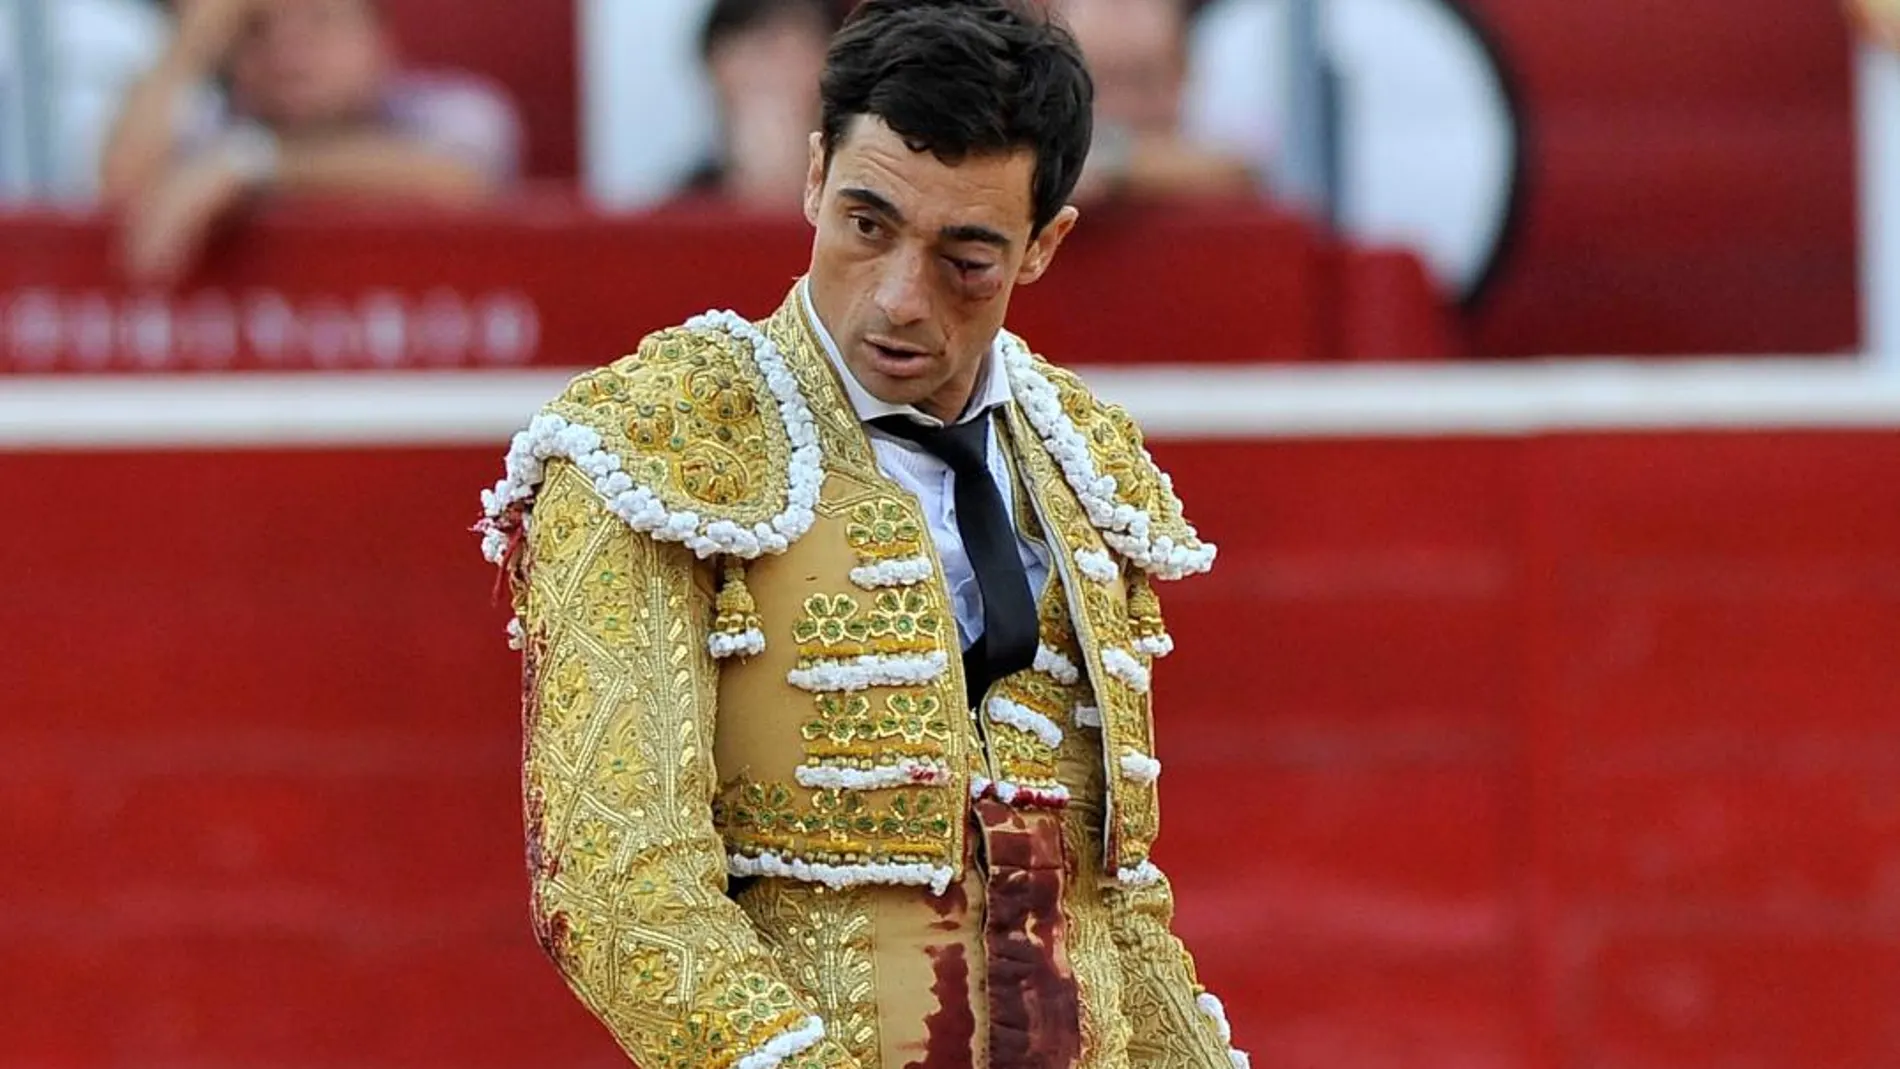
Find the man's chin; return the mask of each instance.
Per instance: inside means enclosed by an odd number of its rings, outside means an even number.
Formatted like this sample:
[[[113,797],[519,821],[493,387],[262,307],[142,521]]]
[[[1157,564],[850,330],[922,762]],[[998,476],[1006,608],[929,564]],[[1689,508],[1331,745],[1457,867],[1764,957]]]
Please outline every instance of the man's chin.
[[[887,404],[915,406],[930,397],[942,385],[934,380],[915,376],[891,374],[877,368],[852,369],[861,386],[876,399]]]

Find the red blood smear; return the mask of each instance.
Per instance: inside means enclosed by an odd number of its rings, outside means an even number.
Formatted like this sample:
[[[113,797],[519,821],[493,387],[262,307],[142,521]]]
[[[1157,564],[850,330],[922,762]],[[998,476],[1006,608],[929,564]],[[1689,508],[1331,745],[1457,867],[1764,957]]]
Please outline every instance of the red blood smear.
[[[968,962],[962,944],[954,944],[941,948],[927,948],[934,964],[933,993],[939,1006],[925,1021],[927,1032],[925,1055],[922,1060],[908,1063],[905,1069],[965,1069],[972,1064],[975,1021],[970,1001]]]
[[[1065,872],[1059,821],[1045,813],[1019,814],[997,805],[1000,814],[979,804],[986,827],[991,864],[985,934],[990,998],[990,1058],[993,1069],[1063,1069],[1079,1060],[1081,1043],[1079,998],[1074,978],[1061,953],[1065,932],[1061,909]]]

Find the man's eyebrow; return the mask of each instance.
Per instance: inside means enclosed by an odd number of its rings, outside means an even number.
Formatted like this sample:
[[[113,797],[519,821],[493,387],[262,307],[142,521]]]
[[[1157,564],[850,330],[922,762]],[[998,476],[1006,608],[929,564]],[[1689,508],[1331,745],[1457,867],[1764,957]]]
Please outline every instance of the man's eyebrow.
[[[1010,239],[996,230],[976,224],[965,224],[942,228],[939,236],[946,241],[958,243],[969,242],[990,245],[1006,251],[1011,247]]]
[[[954,243],[968,242],[988,245],[1007,251],[1013,244],[1007,236],[991,228],[977,224],[961,224],[942,228],[938,234],[943,241]],[[883,215],[893,224],[900,226],[907,221],[899,208],[886,197],[870,189],[859,187],[847,187],[839,189],[839,195]]]
[[[857,202],[888,217],[893,223],[902,224],[905,217],[893,202],[876,192],[862,187],[847,187],[839,190],[840,196]]]

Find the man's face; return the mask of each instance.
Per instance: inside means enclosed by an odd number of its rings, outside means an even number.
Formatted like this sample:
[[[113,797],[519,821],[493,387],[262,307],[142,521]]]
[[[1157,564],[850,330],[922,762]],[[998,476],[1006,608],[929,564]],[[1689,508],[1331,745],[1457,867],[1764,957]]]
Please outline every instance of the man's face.
[[[1027,147],[1004,155],[971,156],[952,166],[925,152],[915,152],[879,118],[858,115],[840,138],[827,168],[820,136],[812,134],[805,201],[805,214],[816,228],[810,272],[811,299],[855,378],[872,394],[887,403],[912,405],[948,422],[960,416],[1003,321],[1015,286],[1040,279],[1077,216],[1070,206],[1033,238],[1031,186],[1037,159]]]
[[[236,45],[230,68],[234,93],[242,109],[271,124],[289,128],[338,124],[356,120],[374,110],[389,63],[389,48],[381,23],[369,0],[261,0],[249,26]]]
[[[1172,134],[1178,127],[1186,68],[1185,18],[1180,0],[1061,0],[1060,9],[1084,53],[1096,85],[1096,115],[1142,134]]]

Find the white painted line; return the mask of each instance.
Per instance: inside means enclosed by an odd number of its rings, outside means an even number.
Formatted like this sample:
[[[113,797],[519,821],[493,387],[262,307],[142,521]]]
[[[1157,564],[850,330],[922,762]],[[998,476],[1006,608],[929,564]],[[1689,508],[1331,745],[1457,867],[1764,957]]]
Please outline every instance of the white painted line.
[[[1153,439],[1177,441],[1279,438],[1514,436],[1548,432],[1691,429],[1900,428],[1900,379],[1848,360],[1818,359],[1795,361],[1666,362],[1576,361],[1504,364],[1086,368],[1082,373],[1106,397],[1126,404]],[[163,377],[0,377],[0,451],[105,449],[482,445],[502,449],[507,438],[571,377],[568,371],[469,371],[430,373],[180,375]]]

